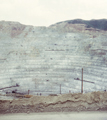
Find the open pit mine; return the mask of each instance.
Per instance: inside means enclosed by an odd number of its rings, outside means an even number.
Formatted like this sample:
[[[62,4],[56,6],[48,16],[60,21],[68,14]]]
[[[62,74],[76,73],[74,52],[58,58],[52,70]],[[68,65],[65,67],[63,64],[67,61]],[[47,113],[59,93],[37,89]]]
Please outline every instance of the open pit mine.
[[[41,27],[26,25],[17,22],[5,21],[0,21],[0,113],[12,113],[16,111],[19,112],[38,112],[61,111],[73,111],[84,110],[82,111],[91,110],[107,110],[107,55],[107,19],[95,20],[87,20],[75,19],[61,22],[51,25],[48,27]]]

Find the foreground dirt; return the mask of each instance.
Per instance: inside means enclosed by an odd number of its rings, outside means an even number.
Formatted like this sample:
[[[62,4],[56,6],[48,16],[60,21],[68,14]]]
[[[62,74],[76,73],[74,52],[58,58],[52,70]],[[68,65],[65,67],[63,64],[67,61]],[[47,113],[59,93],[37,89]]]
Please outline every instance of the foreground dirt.
[[[80,111],[107,111],[107,92],[93,92],[91,93],[87,93],[83,94],[79,93],[75,94],[66,94],[55,96],[30,96],[28,95],[24,96],[29,98],[22,98],[15,100],[16,99],[10,100],[0,100],[0,114],[13,113],[27,113],[44,112],[63,112]]]

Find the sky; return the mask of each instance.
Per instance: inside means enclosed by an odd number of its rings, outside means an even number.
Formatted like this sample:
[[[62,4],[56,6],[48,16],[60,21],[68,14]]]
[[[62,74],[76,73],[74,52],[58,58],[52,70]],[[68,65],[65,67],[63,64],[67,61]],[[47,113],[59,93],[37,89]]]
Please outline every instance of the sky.
[[[11,21],[19,22],[26,25],[41,26],[48,26],[58,22],[65,21],[65,20],[80,19],[88,20],[93,19],[103,19],[103,18],[107,19],[107,0],[0,0],[0,20]]]

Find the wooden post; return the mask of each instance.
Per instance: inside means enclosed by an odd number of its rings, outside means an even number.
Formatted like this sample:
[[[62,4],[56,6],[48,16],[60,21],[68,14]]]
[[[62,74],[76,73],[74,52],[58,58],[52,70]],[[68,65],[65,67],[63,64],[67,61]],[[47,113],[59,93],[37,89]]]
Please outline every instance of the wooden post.
[[[61,83],[60,85],[60,95],[61,93]]]
[[[28,90],[28,95],[30,91],[31,90]]]
[[[82,75],[81,86],[81,93],[83,93],[83,67],[82,69]]]

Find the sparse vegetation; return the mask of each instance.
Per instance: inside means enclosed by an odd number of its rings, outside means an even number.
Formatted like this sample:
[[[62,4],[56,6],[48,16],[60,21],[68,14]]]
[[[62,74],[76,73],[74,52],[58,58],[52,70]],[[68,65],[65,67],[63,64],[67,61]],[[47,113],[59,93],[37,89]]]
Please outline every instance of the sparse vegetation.
[[[80,19],[77,19],[73,20],[64,21],[67,22],[70,24],[86,24],[87,28],[91,28],[90,27],[98,29],[105,30],[106,32],[107,28],[107,19],[93,20],[95,19],[91,20],[84,20]],[[56,24],[58,24],[62,23],[60,22],[58,23]]]

